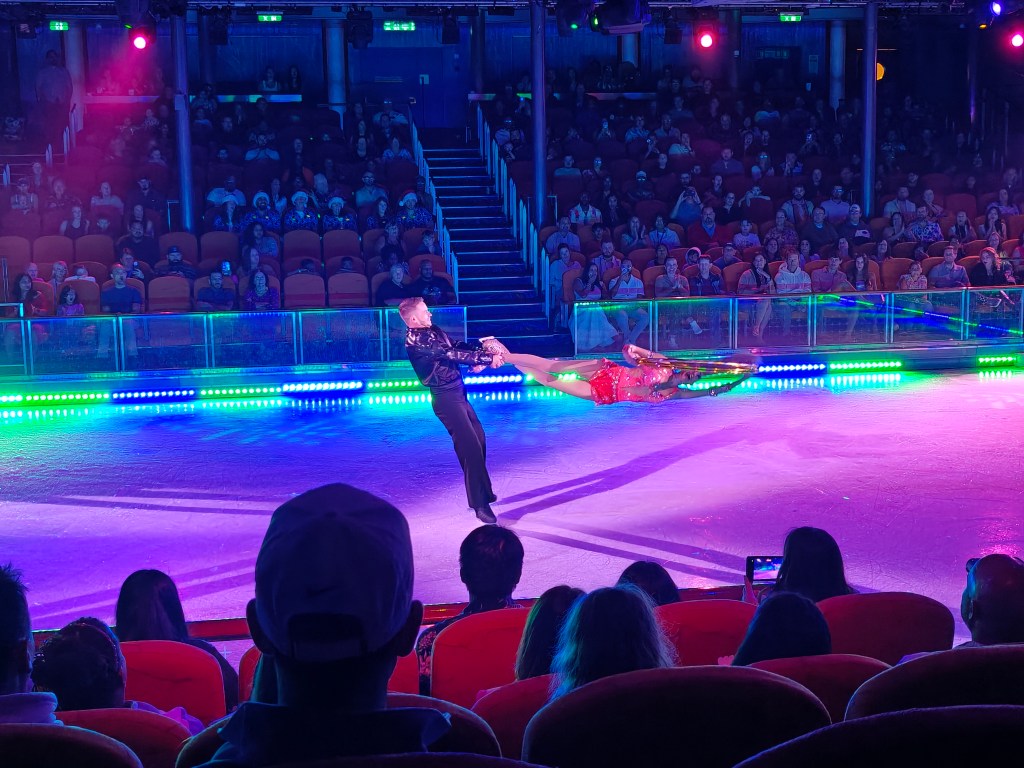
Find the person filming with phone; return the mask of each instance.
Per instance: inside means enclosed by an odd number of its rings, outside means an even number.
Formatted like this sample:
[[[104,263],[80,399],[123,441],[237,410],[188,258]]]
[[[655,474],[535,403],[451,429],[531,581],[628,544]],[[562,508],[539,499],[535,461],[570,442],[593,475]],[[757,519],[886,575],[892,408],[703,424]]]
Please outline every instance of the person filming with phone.
[[[626,303],[612,309],[612,319],[623,334],[623,344],[634,344],[649,322],[648,312],[639,303]],[[644,283],[633,272],[631,260],[627,257],[621,261],[620,272],[609,281],[608,292],[611,299],[623,302],[633,302],[644,297]],[[630,325],[631,319],[633,323],[632,329]]]

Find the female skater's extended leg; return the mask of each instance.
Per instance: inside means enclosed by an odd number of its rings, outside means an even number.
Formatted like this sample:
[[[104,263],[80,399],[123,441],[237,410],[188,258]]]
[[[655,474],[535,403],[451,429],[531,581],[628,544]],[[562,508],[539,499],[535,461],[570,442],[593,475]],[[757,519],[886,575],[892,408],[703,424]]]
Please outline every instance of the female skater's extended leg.
[[[513,353],[504,355],[504,361],[521,369],[525,367],[537,371],[553,374],[575,373],[581,376],[590,376],[605,367],[603,361],[598,359],[590,360],[552,360],[534,355]]]
[[[561,366],[554,366],[550,364],[559,362],[532,355],[510,354],[505,356],[506,361],[512,364],[523,373],[532,376],[539,384],[584,399],[593,400],[593,393],[589,382],[583,379],[558,379],[558,373],[570,372]],[[561,370],[551,370],[553,367],[561,368]],[[578,362],[595,362],[593,361],[574,361]]]

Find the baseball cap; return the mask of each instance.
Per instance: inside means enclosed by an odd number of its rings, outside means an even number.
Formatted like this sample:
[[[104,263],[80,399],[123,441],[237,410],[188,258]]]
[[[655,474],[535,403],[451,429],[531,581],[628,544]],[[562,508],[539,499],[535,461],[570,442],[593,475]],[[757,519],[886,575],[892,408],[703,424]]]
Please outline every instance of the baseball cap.
[[[323,663],[363,656],[381,648],[396,635],[408,619],[413,591],[413,558],[408,525],[400,510],[372,494],[345,484],[331,484],[308,491],[281,505],[273,514],[257,558],[255,574],[256,613],[267,639],[284,657],[304,662]]]

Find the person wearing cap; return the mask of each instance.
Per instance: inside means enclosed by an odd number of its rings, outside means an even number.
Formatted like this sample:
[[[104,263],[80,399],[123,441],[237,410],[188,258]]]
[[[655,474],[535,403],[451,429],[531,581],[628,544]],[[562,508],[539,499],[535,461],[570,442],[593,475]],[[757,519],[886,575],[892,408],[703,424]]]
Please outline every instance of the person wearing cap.
[[[162,276],[177,276],[185,278],[189,280],[194,280],[196,276],[196,270],[184,261],[182,252],[177,246],[171,245],[168,250],[165,257],[167,263],[160,268],[159,273]]]
[[[247,605],[246,616],[255,644],[275,668],[277,683],[274,701],[245,701],[219,731],[223,743],[204,768],[227,766],[261,766],[385,754],[423,752],[452,728],[444,714],[429,708],[387,708],[387,684],[399,657],[411,653],[423,615],[423,604],[413,599],[413,554],[408,524],[399,510],[372,494],[345,484],[332,484],[308,491],[288,501],[273,512],[255,564],[255,598]]]
[[[324,234],[330,231],[341,230],[346,230],[357,231],[357,222],[355,216],[349,211],[345,209],[345,202],[343,198],[339,196],[334,196],[329,199],[328,204],[328,212],[322,217],[322,225]]]
[[[417,640],[415,648],[419,667],[419,691],[421,695],[430,696],[432,650],[435,639],[444,629],[467,616],[494,610],[523,608],[512,596],[521,578],[524,559],[524,548],[517,534],[510,529],[496,526],[481,526],[470,532],[460,545],[459,556],[460,578],[467,588],[469,602],[461,613],[436,623],[424,630]]]
[[[317,232],[319,225],[319,218],[315,211],[308,207],[309,196],[304,190],[298,190],[291,197],[292,207],[284,215],[282,219],[282,226],[285,233],[295,230],[307,230]]]
[[[21,211],[24,213],[39,213],[39,196],[30,190],[30,181],[28,177],[22,177],[18,179],[16,187],[10,198],[10,207],[12,211]]]
[[[260,223],[264,231],[280,233],[281,229],[281,216],[271,204],[270,196],[264,191],[259,191],[253,198],[253,208],[242,217],[241,224],[243,231],[250,231],[254,224]]]
[[[420,206],[415,191],[406,189],[399,201],[399,208],[396,219],[403,231],[414,228],[432,228],[435,223],[430,212]]]
[[[455,450],[464,473],[467,498],[478,519],[489,524],[496,524],[496,518],[490,507],[496,500],[486,466],[486,443],[484,431],[468,399],[459,366],[471,366],[471,372],[478,372],[489,366],[495,368],[503,364],[501,355],[493,355],[478,344],[453,341],[445,331],[432,323],[432,315],[422,297],[411,297],[399,303],[399,313],[408,328],[406,339],[406,350],[415,373],[423,385],[430,389],[432,409],[452,438]]]

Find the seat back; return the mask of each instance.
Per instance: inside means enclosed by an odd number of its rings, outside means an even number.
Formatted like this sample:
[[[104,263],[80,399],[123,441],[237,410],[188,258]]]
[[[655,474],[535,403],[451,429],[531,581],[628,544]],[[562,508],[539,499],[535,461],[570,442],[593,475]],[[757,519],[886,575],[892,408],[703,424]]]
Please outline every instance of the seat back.
[[[369,282],[366,276],[357,272],[333,274],[328,281],[328,299],[330,307],[361,307],[370,306]]]
[[[843,654],[822,655],[768,660],[754,663],[750,666],[777,674],[797,682],[810,690],[825,705],[833,723],[843,719],[849,702],[854,693],[865,681],[890,668],[887,664],[878,660],[862,656]]]
[[[0,239],[0,258],[6,258],[8,263],[8,273],[12,276],[23,272],[32,259],[31,254],[31,240],[17,235],[2,235]]]
[[[294,230],[285,234],[283,240],[283,249],[282,258],[291,259],[312,259],[319,267],[322,261],[322,257],[320,239],[317,233],[309,230]]]
[[[909,258],[891,258],[886,260],[881,264],[882,288],[890,291],[897,290],[898,284],[900,277],[908,272],[913,260]]]
[[[528,614],[528,610],[512,608],[474,614],[454,622],[439,633],[433,643],[431,678],[431,695],[469,708],[476,700],[479,692],[513,682],[515,658]]]
[[[139,710],[118,708],[61,712],[59,717],[65,724],[91,730],[103,734],[128,746],[140,760],[144,768],[172,768],[183,745],[190,737],[189,730],[176,721],[160,714]]]
[[[493,730],[500,746],[502,755],[517,759],[521,756],[524,732],[530,720],[550,699],[552,675],[544,675],[514,682],[496,689],[479,699],[473,706],[473,711],[487,721]]]
[[[395,668],[388,682],[387,691],[397,693],[419,693],[419,671],[418,658],[415,653],[410,653],[405,656],[398,658]]]
[[[205,724],[224,716],[226,710],[222,673],[217,660],[207,652],[187,644],[170,641],[147,640],[122,642],[121,647],[127,665],[126,698],[145,702],[165,711],[179,706]]]
[[[254,645],[244,652],[239,662],[238,672],[239,694],[239,702],[243,702],[247,701],[251,698],[257,666],[262,655],[259,649]]]
[[[180,249],[184,261],[194,265],[200,263],[199,255],[198,242],[194,234],[187,232],[176,231],[164,234],[159,237],[158,246],[160,256],[163,257],[172,245],[176,246]]]
[[[738,649],[756,610],[754,606],[737,600],[695,600],[659,606],[655,609],[656,618],[676,651],[677,666],[715,665],[720,657],[734,655]]]
[[[867,656],[895,665],[905,656],[912,653],[948,650],[952,645],[954,629],[953,615],[948,608],[934,599],[921,595],[899,592],[881,592],[877,593],[844,595],[823,600],[817,604],[828,624],[831,635],[833,652]]]
[[[67,237],[60,235],[45,235],[36,239],[32,244],[33,256],[33,261],[38,264],[50,264],[62,260],[69,264],[74,260],[74,241]]]
[[[202,235],[200,242],[201,252],[203,260],[215,259],[219,262],[226,261],[233,263],[239,258],[239,236],[233,232],[210,231]]]
[[[74,241],[75,260],[82,261],[93,261],[105,264],[112,265],[115,260],[114,240],[108,235],[102,234],[93,234],[81,237]]]
[[[452,729],[431,746],[431,751],[469,753],[497,757],[501,755],[499,744],[491,727],[481,716],[463,707],[444,700],[414,694],[396,693],[387,693],[387,704],[389,709],[404,708],[425,708],[434,709],[447,715],[452,725]]]
[[[1005,645],[974,648],[964,648],[929,654],[898,665],[865,682],[853,695],[846,713],[846,720],[900,710],[972,705],[1005,705],[1024,706],[1024,646]]]
[[[620,768],[624,766],[664,766],[685,764],[707,768],[725,768],[777,744],[825,726],[830,722],[824,706],[805,688],[782,677],[760,670],[741,667],[695,667],[645,670],[607,677],[587,684],[545,706],[530,722],[524,735],[523,756],[525,760],[562,768]]]
[[[319,275],[309,274],[296,274],[285,277],[284,286],[283,307],[287,309],[316,308],[322,308],[326,306],[325,286],[323,278]]]
[[[150,312],[185,312],[191,310],[191,286],[188,280],[179,276],[170,275],[155,278],[149,283],[148,294],[148,308]]]
[[[832,768],[862,768],[866,765],[939,766],[984,765],[993,766],[1006,765],[1009,755],[1020,754],[1020,736],[1024,729],[1024,707],[1000,706],[967,706],[939,709],[903,711],[839,723],[778,746],[739,764],[736,768],[792,768],[796,766],[828,766]]]
[[[325,258],[329,259],[339,256],[345,256],[362,257],[359,235],[355,231],[349,230],[334,230],[324,233],[322,247]]]
[[[0,754],[5,768],[66,768],[71,765],[77,768],[144,768],[139,759],[127,746],[105,735],[73,726],[30,724],[0,724]]]

